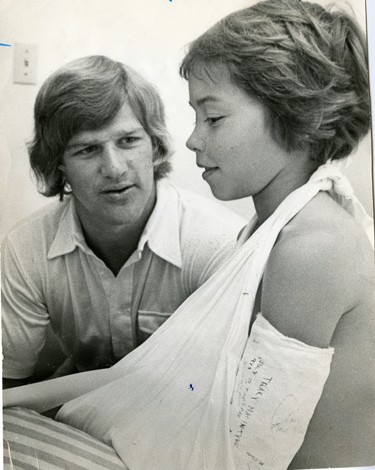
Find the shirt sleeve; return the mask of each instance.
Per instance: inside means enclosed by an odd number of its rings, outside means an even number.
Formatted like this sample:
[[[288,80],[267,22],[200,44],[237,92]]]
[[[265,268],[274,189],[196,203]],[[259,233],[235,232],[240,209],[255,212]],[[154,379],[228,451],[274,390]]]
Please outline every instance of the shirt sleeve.
[[[36,273],[28,272],[25,266],[31,266],[36,263],[24,263],[23,256],[32,256],[32,253],[18,253],[8,237],[2,244],[2,331],[3,353],[3,374],[4,378],[19,379],[26,378],[32,375],[40,351],[44,345],[45,337],[45,329],[49,322],[49,315],[45,304],[35,282]]]

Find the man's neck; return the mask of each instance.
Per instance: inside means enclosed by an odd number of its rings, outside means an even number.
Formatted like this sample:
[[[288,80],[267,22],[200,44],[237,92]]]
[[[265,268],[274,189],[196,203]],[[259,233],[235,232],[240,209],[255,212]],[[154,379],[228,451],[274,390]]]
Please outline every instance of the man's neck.
[[[137,248],[141,236],[144,228],[145,223],[142,227],[131,227],[131,229],[123,230],[117,232],[111,227],[98,233],[92,230],[89,234],[84,232],[85,239],[87,244],[97,257],[101,259],[112,272],[116,276],[128,259]]]
[[[141,236],[152,212],[156,201],[152,200],[153,204],[146,208],[141,216],[134,223],[125,225],[105,225],[97,222],[91,223],[85,218],[80,217],[79,211],[76,211],[80,220],[83,234],[88,247],[94,252],[97,257],[101,259],[112,272],[116,276],[122,267],[137,248]]]

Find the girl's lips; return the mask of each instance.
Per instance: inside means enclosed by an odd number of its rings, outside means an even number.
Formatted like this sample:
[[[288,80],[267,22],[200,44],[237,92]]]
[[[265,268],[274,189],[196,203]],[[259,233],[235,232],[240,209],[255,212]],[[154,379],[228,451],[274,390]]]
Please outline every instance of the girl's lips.
[[[202,174],[202,178],[206,180],[208,178],[217,170],[219,169],[216,167],[212,167],[214,168],[206,168],[204,172]]]

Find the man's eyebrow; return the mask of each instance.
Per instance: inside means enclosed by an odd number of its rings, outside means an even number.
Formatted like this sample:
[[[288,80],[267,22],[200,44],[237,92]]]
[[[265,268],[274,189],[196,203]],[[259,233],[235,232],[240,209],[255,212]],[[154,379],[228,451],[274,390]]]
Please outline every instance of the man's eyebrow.
[[[93,137],[87,136],[88,137],[83,136],[82,138],[77,138],[77,140],[72,136],[72,142],[66,145],[66,150],[75,149],[73,148],[91,145],[96,145],[101,144],[104,140]],[[145,129],[141,126],[132,128],[124,129],[118,131],[114,134],[116,139],[124,135],[130,135],[144,130]]]
[[[74,142],[66,144],[66,150],[69,150],[78,147],[90,145],[96,145],[102,142],[100,140],[92,139],[89,139],[85,140],[78,140]]]

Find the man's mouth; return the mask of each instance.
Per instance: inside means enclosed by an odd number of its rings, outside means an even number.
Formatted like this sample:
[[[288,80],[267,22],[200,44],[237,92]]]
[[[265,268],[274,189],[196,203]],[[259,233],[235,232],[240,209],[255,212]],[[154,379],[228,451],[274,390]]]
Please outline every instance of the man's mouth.
[[[134,186],[135,185],[122,184],[119,184],[115,185],[110,185],[101,190],[100,193],[105,196],[106,196],[112,200],[120,201],[124,198],[127,198],[127,194]]]
[[[108,186],[101,190],[101,193],[106,194],[121,194],[123,193],[132,187],[132,185],[118,184],[116,185],[112,185]]]

